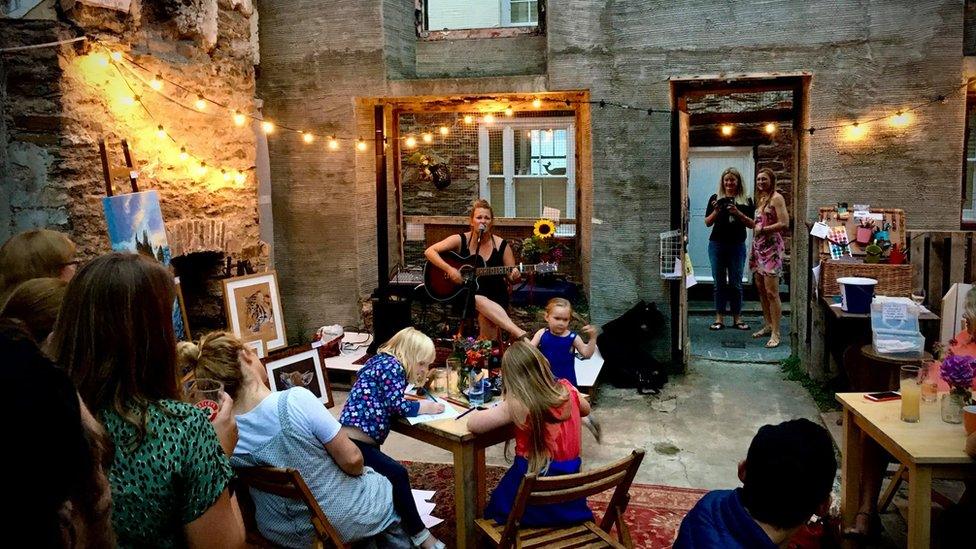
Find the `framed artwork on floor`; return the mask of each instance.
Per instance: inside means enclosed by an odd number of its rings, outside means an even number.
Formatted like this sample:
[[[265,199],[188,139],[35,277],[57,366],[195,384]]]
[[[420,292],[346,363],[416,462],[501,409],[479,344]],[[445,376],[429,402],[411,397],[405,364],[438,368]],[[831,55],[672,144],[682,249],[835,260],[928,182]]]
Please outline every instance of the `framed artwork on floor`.
[[[287,342],[281,309],[276,273],[272,270],[268,272],[225,279],[223,283],[225,303],[228,325],[231,332],[245,343],[256,341],[263,341],[265,352],[269,353],[274,350],[287,346]]]
[[[334,405],[330,385],[322,367],[322,363],[318,350],[304,346],[292,354],[287,353],[280,353],[273,355],[264,361],[271,390],[276,391],[286,390],[293,387],[303,387],[311,391],[328,409]]]

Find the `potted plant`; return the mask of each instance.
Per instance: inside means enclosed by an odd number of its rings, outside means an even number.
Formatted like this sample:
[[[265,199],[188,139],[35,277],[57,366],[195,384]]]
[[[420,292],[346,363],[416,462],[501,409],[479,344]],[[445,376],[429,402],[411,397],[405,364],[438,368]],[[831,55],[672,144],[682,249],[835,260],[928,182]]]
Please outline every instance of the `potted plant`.
[[[971,403],[972,397],[971,390],[976,364],[976,358],[970,356],[949,354],[942,362],[940,369],[940,376],[948,384],[950,389],[948,393],[942,397],[941,410],[943,422],[951,423],[962,423],[962,408]]]
[[[521,253],[523,262],[532,264],[537,263],[548,263],[559,264],[568,250],[565,245],[557,241],[553,237],[556,227],[553,221],[545,218],[541,218],[535,222],[532,236],[523,239]],[[543,273],[535,276],[535,283],[543,287],[556,279],[552,273]]]

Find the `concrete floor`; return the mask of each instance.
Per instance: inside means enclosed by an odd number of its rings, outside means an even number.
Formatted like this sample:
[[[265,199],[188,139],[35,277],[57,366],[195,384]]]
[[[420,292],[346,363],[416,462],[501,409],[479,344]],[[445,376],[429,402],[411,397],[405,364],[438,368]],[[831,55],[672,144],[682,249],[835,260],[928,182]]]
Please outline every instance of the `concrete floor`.
[[[714,331],[708,329],[714,321],[714,312],[706,312],[689,315],[689,327],[692,355],[708,359],[752,363],[777,363],[790,356],[790,316],[784,315],[780,321],[781,345],[771,349],[763,347],[768,340],[768,336],[756,339],[751,337],[752,333],[759,330],[763,322],[761,312],[751,312],[743,311],[742,318],[751,328],[747,331],[735,329],[731,317],[726,316],[725,329]]]
[[[621,458],[634,448],[644,448],[648,452],[636,478],[636,482],[711,489],[737,487],[737,464],[745,455],[752,437],[760,426],[800,417],[819,421],[818,410],[806,391],[799,385],[785,380],[775,364],[742,364],[696,359],[686,375],[673,377],[662,393],[656,396],[638,395],[635,390],[600,386],[595,400],[594,415],[603,427],[603,445],[599,444],[584,430],[583,443],[584,468],[598,466]],[[449,463],[452,456],[447,452],[393,432],[383,446],[384,452],[399,460]],[[507,466],[502,444],[488,449],[487,461],[490,465]],[[331,410],[337,416],[347,396],[347,392],[333,391],[338,405]]]

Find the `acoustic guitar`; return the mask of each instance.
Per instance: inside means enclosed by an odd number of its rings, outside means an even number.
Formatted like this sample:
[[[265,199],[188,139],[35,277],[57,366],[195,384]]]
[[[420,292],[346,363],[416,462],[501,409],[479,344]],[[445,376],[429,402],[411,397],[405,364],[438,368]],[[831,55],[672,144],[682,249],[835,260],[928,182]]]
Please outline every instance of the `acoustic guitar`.
[[[424,285],[429,296],[433,299],[439,301],[447,301],[456,297],[470,284],[477,290],[479,276],[506,275],[514,268],[523,273],[549,273],[558,271],[558,263],[519,264],[511,266],[486,267],[484,258],[477,254],[464,257],[452,251],[441,252],[441,258],[452,267],[458,269],[461,273],[463,280],[460,284],[453,281],[449,276],[447,271],[443,270],[429,261],[424,266]]]

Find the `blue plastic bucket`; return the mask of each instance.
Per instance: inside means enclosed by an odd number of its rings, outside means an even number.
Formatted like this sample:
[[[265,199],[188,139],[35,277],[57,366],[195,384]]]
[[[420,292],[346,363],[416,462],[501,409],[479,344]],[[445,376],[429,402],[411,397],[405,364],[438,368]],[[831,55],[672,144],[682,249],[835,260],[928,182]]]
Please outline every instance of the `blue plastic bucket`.
[[[863,277],[844,277],[836,279],[841,289],[842,307],[843,311],[854,314],[866,314],[870,312],[870,308],[877,280]]]

